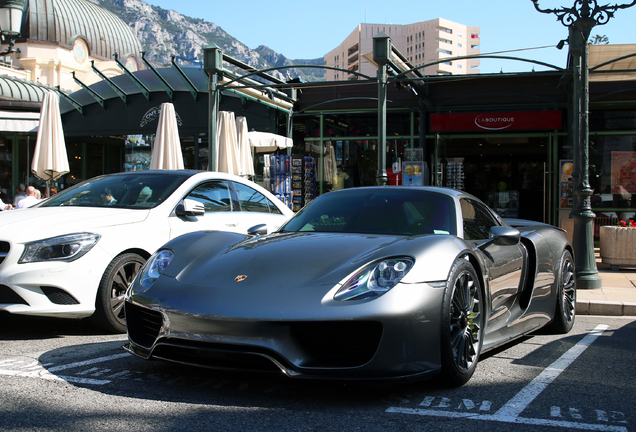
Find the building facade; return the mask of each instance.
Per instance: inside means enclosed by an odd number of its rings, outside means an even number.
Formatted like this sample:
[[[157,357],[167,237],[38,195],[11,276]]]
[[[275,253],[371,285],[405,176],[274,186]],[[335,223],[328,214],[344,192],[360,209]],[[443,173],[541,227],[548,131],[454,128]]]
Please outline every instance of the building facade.
[[[22,14],[19,33],[14,39],[13,51],[0,58],[0,188],[6,199],[11,199],[19,183],[41,186],[31,174],[30,166],[36,141],[40,107],[45,92],[58,92],[71,93],[87,85],[102,81],[104,76],[113,77],[124,73],[113,55],[117,53],[119,62],[132,70],[136,70],[141,50],[141,44],[127,24],[113,14],[87,0],[26,0]],[[8,49],[8,43],[2,43],[3,52]]]
[[[405,57],[415,67],[442,60],[442,62],[424,67],[419,71],[426,75],[459,75],[479,73],[480,59],[471,59],[453,60],[452,57],[475,55],[480,54],[480,27],[460,24],[442,18],[405,25],[381,24],[359,24],[349,36],[337,47],[324,56],[326,66],[349,70],[368,76],[375,76],[377,68],[371,63],[372,53],[373,37],[382,31],[391,38],[392,43]],[[358,79],[356,75],[327,68],[325,76],[327,81],[354,80]]]

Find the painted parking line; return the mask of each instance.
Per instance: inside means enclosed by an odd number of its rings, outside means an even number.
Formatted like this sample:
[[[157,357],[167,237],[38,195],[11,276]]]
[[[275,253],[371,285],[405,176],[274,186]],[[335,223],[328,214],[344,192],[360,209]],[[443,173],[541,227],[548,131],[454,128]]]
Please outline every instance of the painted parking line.
[[[29,378],[36,378],[49,380],[62,381],[79,384],[100,385],[110,384],[111,380],[95,379],[75,376],[59,375],[56,372],[104,362],[130,356],[129,353],[118,354],[96,358],[84,361],[76,362],[54,366],[51,364],[41,365],[37,361],[28,363],[22,360],[18,360],[10,359],[0,362],[0,367],[11,367],[16,369],[0,369],[0,375],[24,377]]]
[[[487,401],[480,403],[478,412],[426,409],[417,409],[394,407],[388,408],[385,412],[438,417],[475,419],[475,420],[546,426],[551,426],[569,429],[616,432],[627,432],[627,427],[616,425],[581,423],[569,421],[528,418],[520,416],[530,403],[594,342],[610,326],[604,325],[599,325],[574,346],[544,370],[518,393],[493,414],[485,414],[490,408],[490,403]],[[427,396],[419,406],[430,406],[435,398]],[[478,406],[471,401],[463,400],[462,405],[469,409]],[[437,407],[444,408],[450,407],[449,403],[442,400]],[[557,414],[554,406],[550,414],[555,417],[560,416],[560,410]],[[608,416],[601,415],[598,419],[602,420]]]

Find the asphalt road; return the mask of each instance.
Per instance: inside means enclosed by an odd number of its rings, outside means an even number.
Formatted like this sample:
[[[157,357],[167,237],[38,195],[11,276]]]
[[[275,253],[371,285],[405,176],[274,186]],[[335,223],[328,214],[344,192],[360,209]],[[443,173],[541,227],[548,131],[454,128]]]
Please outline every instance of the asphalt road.
[[[82,321],[0,315],[0,431],[173,431],[177,430],[244,431],[438,431],[562,431],[567,430],[636,431],[636,375],[634,364],[636,357],[636,320],[632,318],[593,316],[579,316],[572,332],[566,335],[533,335],[483,356],[471,381],[461,388],[449,389],[434,381],[394,385],[293,380],[277,375],[222,372],[138,359],[122,351],[125,335],[106,335]]]

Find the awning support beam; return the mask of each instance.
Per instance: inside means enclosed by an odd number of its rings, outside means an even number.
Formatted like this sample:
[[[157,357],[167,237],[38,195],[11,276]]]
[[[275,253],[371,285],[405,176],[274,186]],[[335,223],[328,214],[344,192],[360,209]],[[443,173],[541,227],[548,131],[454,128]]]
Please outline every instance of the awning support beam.
[[[82,105],[80,104],[68,95],[61,91],[59,84],[57,87],[57,91],[59,95],[66,99],[80,114],[84,115]]]
[[[71,71],[72,76],[75,82],[81,86],[83,88],[94,98],[96,102],[100,104],[103,109],[106,110],[105,105],[104,99],[88,86],[75,77],[75,71]]]
[[[127,96],[125,92],[111,80],[95,67],[94,60],[91,60],[91,66],[94,72],[102,78],[113,90],[121,99],[127,106]]]
[[[198,96],[199,92],[198,91],[192,82],[178,65],[175,61],[175,60],[176,55],[171,57],[171,62],[173,66],[178,72],[179,73],[194,99],[195,102],[199,101],[198,100]]]
[[[150,101],[150,92],[148,88],[135,76],[127,69],[125,65],[120,62],[118,58],[118,53],[114,53],[113,55],[117,64],[122,70],[133,82],[138,88],[145,97],[147,101]]]
[[[152,65],[152,64],[145,59],[145,52],[141,52],[142,60],[146,66],[153,74],[159,81],[171,100],[173,100],[174,90]]]

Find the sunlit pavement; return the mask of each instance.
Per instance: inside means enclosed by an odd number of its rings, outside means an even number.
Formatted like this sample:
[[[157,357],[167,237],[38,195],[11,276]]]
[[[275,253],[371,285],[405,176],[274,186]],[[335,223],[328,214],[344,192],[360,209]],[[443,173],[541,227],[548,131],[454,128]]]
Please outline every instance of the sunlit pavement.
[[[577,294],[576,313],[580,315],[636,316],[636,267],[621,267],[617,270],[611,270],[611,265],[602,263],[600,257],[598,247],[596,250],[596,261],[599,274],[602,279],[602,288],[598,289],[578,289]]]

